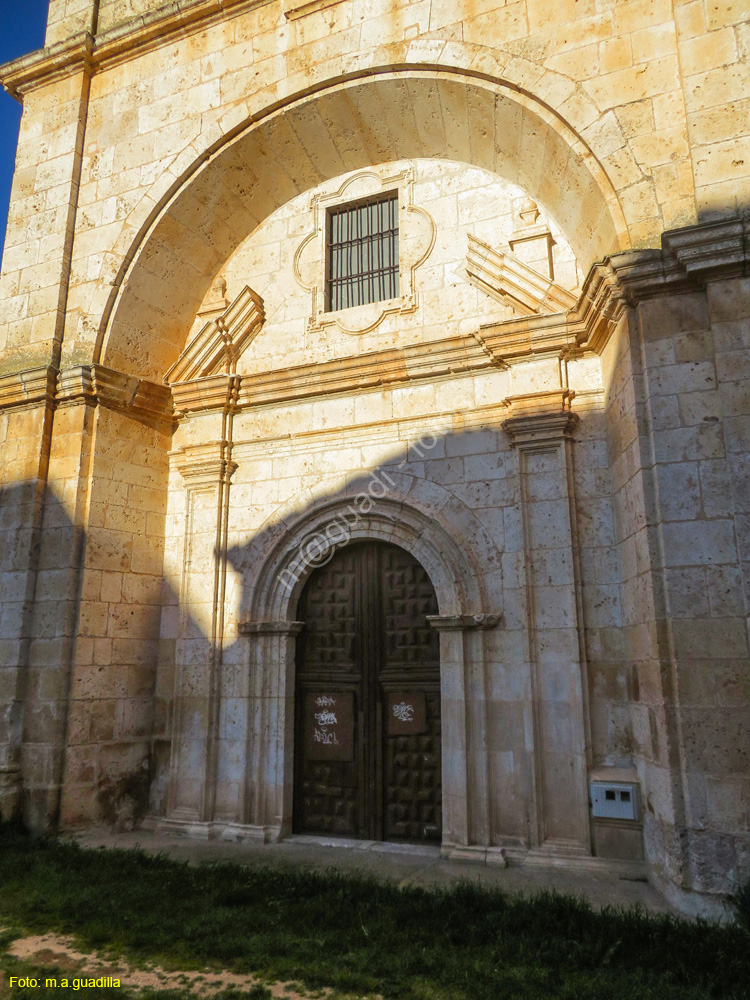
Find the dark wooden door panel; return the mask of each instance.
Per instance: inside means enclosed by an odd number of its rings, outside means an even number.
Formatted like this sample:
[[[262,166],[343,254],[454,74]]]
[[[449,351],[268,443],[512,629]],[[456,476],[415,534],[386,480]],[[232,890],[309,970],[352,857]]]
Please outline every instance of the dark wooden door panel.
[[[435,591],[424,569],[413,557],[399,547],[382,543],[359,543],[340,549],[328,565],[313,572],[301,595],[297,618],[307,623],[297,643],[294,830],[380,839],[440,839],[441,830],[441,777],[439,655],[438,635],[427,624],[426,615],[438,613]],[[346,758],[344,705],[355,719],[350,760]],[[315,708],[319,700],[323,708],[319,715]]]
[[[425,732],[411,735],[387,736],[385,778],[387,783],[384,838],[392,840],[402,839],[439,840],[441,833],[441,804],[440,691],[426,692],[426,719]]]
[[[359,771],[359,734],[355,725],[353,753],[350,760],[319,760],[304,752],[310,745],[312,719],[306,709],[309,694],[337,700],[337,694],[352,694],[355,720],[361,706],[361,677],[358,659],[359,568],[356,554],[348,549],[341,549],[329,564],[314,571],[303,591],[298,608],[299,619],[305,622],[304,634],[298,638],[295,708],[295,770],[294,827],[297,832],[310,832],[353,837],[359,836],[361,817],[358,811],[361,777]],[[329,707],[336,713],[338,704]]]

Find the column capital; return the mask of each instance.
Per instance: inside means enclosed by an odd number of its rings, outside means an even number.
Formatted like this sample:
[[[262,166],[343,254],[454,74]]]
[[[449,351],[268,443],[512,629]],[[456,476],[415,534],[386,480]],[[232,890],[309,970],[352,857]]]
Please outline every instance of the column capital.
[[[426,616],[429,625],[439,631],[453,631],[486,630],[495,628],[502,622],[502,613],[489,614],[485,613],[478,614],[440,615],[430,615]]]
[[[229,481],[239,465],[226,457],[226,442],[215,442],[208,444],[191,447],[171,453],[175,466],[183,478],[188,489],[197,490],[204,490],[218,487],[221,483]]]
[[[571,438],[580,417],[569,408],[575,393],[564,389],[556,390],[511,397],[507,401],[511,414],[501,425],[509,437],[513,447],[522,446],[532,447]]]

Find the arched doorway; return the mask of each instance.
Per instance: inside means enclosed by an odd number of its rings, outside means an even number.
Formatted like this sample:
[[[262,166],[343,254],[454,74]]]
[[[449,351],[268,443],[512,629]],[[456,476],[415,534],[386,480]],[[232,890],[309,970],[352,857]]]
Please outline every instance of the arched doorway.
[[[312,573],[300,596],[297,618],[306,625],[296,641],[294,832],[390,840],[440,840],[442,834],[439,635],[431,628],[426,616],[439,613],[435,590],[424,568],[413,556],[395,544],[371,541],[351,544],[337,551],[329,562]]]

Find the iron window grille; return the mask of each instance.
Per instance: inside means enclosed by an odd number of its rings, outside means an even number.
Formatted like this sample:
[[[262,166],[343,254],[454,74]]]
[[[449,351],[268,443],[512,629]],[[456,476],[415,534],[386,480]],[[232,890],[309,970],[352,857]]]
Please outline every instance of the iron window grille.
[[[326,311],[330,312],[398,297],[399,287],[398,192],[392,192],[328,210],[326,224],[327,275],[326,288]]]

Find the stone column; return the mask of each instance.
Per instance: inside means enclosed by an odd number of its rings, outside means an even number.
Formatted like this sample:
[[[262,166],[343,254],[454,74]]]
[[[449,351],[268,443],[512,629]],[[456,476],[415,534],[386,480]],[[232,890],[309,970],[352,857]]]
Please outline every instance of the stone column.
[[[499,614],[428,616],[429,623],[440,632],[442,785],[443,807],[443,851],[451,856],[485,854],[490,842],[490,783],[489,762],[487,677],[482,630],[496,627],[502,618]]]
[[[295,672],[295,638],[304,626],[303,622],[289,621],[245,622],[239,625],[239,634],[249,638],[249,668],[247,678],[247,768],[241,799],[241,814],[246,836],[266,842],[280,840],[292,832]]]
[[[535,764],[531,845],[548,854],[590,854],[587,783],[587,694],[572,469],[572,433],[579,418],[569,410],[570,397],[566,389],[509,399],[512,415],[503,425],[518,455],[524,542]]]

